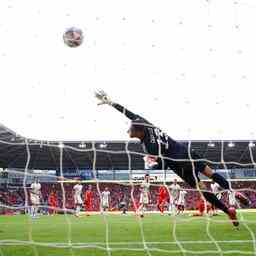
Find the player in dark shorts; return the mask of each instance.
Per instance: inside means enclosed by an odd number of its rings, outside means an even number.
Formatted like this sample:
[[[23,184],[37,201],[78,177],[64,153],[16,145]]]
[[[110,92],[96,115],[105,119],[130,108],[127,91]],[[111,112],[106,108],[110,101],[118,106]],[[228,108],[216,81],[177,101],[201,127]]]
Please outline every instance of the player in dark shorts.
[[[100,102],[98,105],[106,104],[111,106],[122,113],[131,120],[131,125],[128,131],[130,138],[137,138],[140,140],[145,153],[157,157],[157,161],[158,165],[153,169],[165,169],[169,168],[172,170],[193,188],[199,189],[207,201],[227,214],[235,227],[239,225],[236,215],[236,210],[232,207],[229,208],[223,203],[212,193],[205,190],[206,188],[199,178],[199,172],[216,182],[225,190],[230,190],[230,186],[227,180],[217,173],[213,173],[212,169],[208,166],[206,162],[198,159],[202,159],[195,151],[191,150],[185,145],[174,140],[166,134],[139,115],[133,113],[117,103],[112,102],[108,95],[103,91],[99,91],[94,94]]]

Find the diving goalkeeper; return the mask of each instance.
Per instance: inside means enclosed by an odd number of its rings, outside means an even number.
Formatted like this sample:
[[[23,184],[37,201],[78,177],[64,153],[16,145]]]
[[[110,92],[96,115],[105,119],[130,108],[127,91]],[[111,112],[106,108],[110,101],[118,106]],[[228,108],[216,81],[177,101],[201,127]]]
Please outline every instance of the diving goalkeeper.
[[[103,91],[95,92],[96,98],[100,101],[98,105],[106,104],[111,106],[123,114],[132,121],[128,133],[130,138],[138,138],[141,142],[143,149],[146,153],[155,157],[158,164],[154,169],[165,169],[170,168],[186,182],[192,187],[203,191],[201,191],[206,200],[219,209],[226,213],[231,220],[234,226],[238,226],[239,224],[236,215],[236,210],[232,207],[229,208],[216,197],[213,193],[205,191],[206,188],[199,178],[199,173],[201,173],[220,185],[224,190],[230,190],[230,186],[227,180],[219,174],[213,172],[212,170],[205,161],[199,160],[200,156],[192,150],[190,153],[188,147],[172,139],[166,134],[139,115],[133,113],[117,103],[112,102],[108,95]]]

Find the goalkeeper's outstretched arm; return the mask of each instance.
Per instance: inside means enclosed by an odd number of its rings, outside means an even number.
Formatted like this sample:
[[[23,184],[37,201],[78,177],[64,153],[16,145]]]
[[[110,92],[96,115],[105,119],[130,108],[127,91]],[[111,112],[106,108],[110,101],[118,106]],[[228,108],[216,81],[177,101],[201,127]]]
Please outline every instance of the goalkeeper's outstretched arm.
[[[138,118],[139,116],[136,114],[135,114],[127,109],[121,105],[117,103],[112,103],[111,106],[118,110],[118,111],[122,113],[128,118],[131,120],[134,120]]]
[[[102,91],[95,92],[95,95],[98,100],[100,100],[100,104],[99,102],[98,105],[106,104],[111,106],[118,110],[120,112],[124,114],[125,116],[131,120],[134,120],[140,117],[136,114],[130,111],[121,105],[117,103],[112,102],[108,95],[103,91],[101,90]]]
[[[150,136],[147,136],[148,132],[147,131],[147,127],[152,127],[152,124],[145,119],[134,113],[128,110],[119,104],[118,103],[114,103],[104,91],[99,91],[95,93],[96,98],[101,102],[97,104],[99,105],[106,104],[111,106],[113,107],[122,113],[131,120],[131,124],[129,130],[127,131],[129,135],[130,138],[137,138],[141,140],[141,141],[145,140],[150,142]],[[158,150],[158,149],[159,148],[154,146],[158,144],[154,144],[153,146],[154,148],[154,152]],[[151,141],[152,139],[152,134],[151,136]]]

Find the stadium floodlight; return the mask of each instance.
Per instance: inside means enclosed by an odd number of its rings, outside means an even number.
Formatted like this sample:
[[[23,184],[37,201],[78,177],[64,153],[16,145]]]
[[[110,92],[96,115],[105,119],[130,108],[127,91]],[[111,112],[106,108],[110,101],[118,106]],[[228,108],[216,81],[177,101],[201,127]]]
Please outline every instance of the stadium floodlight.
[[[86,144],[82,142],[83,143],[81,143],[77,146],[80,148],[86,148]]]
[[[248,146],[251,147],[255,147],[255,143],[251,141],[252,142],[249,142]]]
[[[229,142],[228,145],[228,147],[233,148],[231,147],[235,147],[235,144],[233,142]]]
[[[106,148],[107,146],[106,142],[99,144],[99,147],[102,149]]]
[[[215,147],[215,143],[211,142],[209,142],[208,145],[208,147]]]
[[[64,145],[61,141],[58,146],[60,148],[64,148]]]

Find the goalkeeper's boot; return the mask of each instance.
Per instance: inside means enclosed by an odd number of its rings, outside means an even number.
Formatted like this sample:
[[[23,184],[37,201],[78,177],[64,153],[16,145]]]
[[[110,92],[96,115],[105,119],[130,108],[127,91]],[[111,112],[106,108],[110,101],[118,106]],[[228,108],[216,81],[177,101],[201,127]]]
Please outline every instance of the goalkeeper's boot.
[[[232,224],[236,227],[240,226],[239,225],[239,221],[237,219],[236,213],[236,209],[234,207],[230,207],[229,209],[228,207],[228,214],[229,218],[232,222]]]

